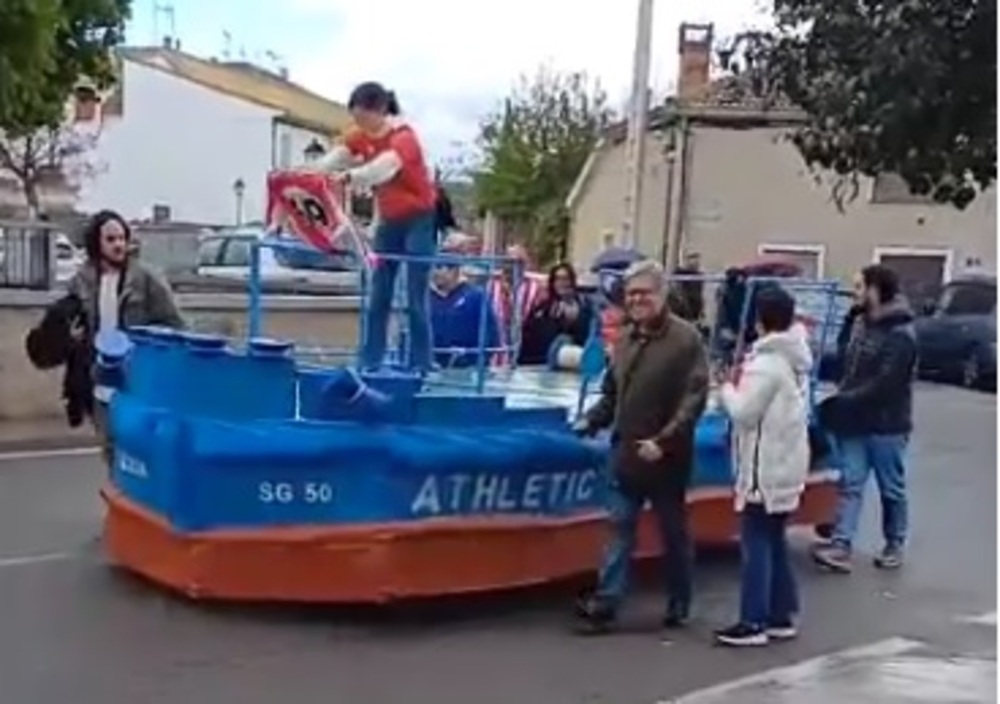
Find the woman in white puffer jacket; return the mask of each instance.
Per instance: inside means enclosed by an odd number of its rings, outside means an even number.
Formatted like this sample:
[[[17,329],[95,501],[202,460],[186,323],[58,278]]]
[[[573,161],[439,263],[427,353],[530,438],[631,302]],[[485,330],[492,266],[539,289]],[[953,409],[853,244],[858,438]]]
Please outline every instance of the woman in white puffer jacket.
[[[764,645],[771,639],[791,638],[796,635],[794,622],[799,610],[797,587],[788,558],[785,530],[790,516],[798,507],[807,477],[810,458],[808,435],[808,383],[812,360],[806,332],[794,322],[795,302],[790,294],[777,286],[760,291],[757,300],[757,324],[759,336],[746,359],[738,384],[726,383],[721,387],[721,403],[732,421],[736,509],[741,512],[741,543],[743,555],[740,619],[735,626],[716,632],[717,642],[727,645]]]

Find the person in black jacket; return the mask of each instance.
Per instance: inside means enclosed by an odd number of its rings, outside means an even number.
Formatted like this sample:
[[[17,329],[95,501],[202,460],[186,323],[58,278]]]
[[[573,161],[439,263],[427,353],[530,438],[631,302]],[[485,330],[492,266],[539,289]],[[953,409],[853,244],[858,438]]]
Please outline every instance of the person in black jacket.
[[[845,368],[845,362],[849,346],[852,339],[862,328],[863,316],[865,309],[864,305],[855,302],[849,309],[841,322],[836,341],[836,360],[832,379],[838,381],[842,378]]]
[[[875,472],[881,498],[882,522],[885,545],[874,561],[877,568],[892,569],[901,565],[908,526],[906,480],[906,452],[912,427],[912,386],[916,371],[917,352],[913,312],[900,293],[899,279],[894,271],[882,265],[871,265],[862,270],[855,283],[856,296],[864,311],[855,323],[847,345],[842,378],[836,393],[820,406],[820,420],[837,438],[843,465],[836,523],[830,543],[818,546],[812,553],[819,566],[840,572],[849,572],[852,567],[852,549],[862,508],[863,493],[870,473]]]
[[[521,345],[518,357],[518,365],[541,365],[546,364],[550,347],[559,336],[567,335],[576,346],[584,346],[592,330],[595,313],[590,301],[578,291],[575,269],[568,263],[558,263],[550,269],[546,294],[529,311],[522,325]]]
[[[674,288],[679,306],[671,309],[679,316],[700,327],[704,317],[704,281],[693,278],[675,282]],[[700,261],[700,255],[696,253],[689,253],[686,257],[683,265],[675,268],[673,275],[683,277],[698,277],[702,276]]]

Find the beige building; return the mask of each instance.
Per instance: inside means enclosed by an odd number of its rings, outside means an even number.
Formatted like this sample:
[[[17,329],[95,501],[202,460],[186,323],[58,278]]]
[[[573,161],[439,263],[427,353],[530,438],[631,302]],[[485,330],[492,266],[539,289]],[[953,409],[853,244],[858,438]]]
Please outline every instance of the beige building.
[[[763,108],[734,77],[710,81],[711,29],[705,26],[684,26],[681,31],[681,67],[678,98],[651,112],[638,229],[639,249],[672,267],[687,253],[700,253],[704,270],[715,272],[765,253],[795,256],[811,276],[846,279],[862,265],[878,260],[894,263],[911,288],[935,288],[945,279],[969,267],[996,271],[997,239],[996,193],[992,190],[978,197],[964,212],[911,195],[899,177],[889,176],[860,182],[856,198],[841,212],[831,198],[831,180],[811,174],[797,151],[783,136],[802,118],[791,106]],[[626,181],[624,128],[618,125],[606,135],[583,170],[567,202],[571,215],[570,256],[575,265],[585,270],[595,255],[620,231],[625,209]]]

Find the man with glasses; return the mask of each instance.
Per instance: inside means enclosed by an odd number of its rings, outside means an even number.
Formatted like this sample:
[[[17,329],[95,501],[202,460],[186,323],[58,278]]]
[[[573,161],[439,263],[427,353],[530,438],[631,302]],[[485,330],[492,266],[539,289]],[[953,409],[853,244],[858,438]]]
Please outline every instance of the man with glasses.
[[[580,631],[588,635],[610,631],[627,590],[629,570],[639,517],[647,501],[651,503],[657,519],[664,553],[667,605],[663,626],[668,629],[684,626],[689,616],[692,594],[692,558],[686,518],[686,495],[693,469],[695,427],[706,405],[709,386],[709,367],[701,336],[695,327],[672,313],[667,306],[668,288],[661,265],[647,259],[633,264],[623,275],[625,307],[630,326],[615,347],[612,364],[605,374],[600,401],[573,426],[580,435],[589,435],[610,426],[612,477],[609,508],[613,534],[606,551],[595,593],[577,606]]]
[[[480,358],[479,351],[480,345],[486,349],[485,358],[488,364],[499,345],[499,331],[497,319],[483,287],[466,281],[457,262],[438,262],[433,269],[431,278],[430,317],[434,348],[434,363],[443,368],[466,368],[476,365]],[[444,249],[443,254],[454,253]]]

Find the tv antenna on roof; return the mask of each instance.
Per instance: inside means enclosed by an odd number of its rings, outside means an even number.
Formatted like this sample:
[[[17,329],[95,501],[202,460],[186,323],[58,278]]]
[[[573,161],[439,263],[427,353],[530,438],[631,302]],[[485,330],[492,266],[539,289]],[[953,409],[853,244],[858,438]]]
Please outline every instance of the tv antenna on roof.
[[[153,13],[153,44],[158,44],[162,41],[163,37],[160,31],[160,21],[161,17],[166,19],[167,27],[167,36],[172,39],[176,37],[176,16],[175,9],[172,3],[164,2],[154,2],[152,9]]]

